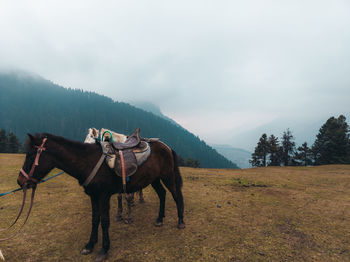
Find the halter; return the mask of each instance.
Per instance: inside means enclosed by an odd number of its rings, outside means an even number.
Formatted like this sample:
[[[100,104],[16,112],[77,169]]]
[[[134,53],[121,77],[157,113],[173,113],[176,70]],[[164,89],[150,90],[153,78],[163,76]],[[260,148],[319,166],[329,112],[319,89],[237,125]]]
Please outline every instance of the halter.
[[[35,167],[39,165],[39,159],[42,152],[43,151],[47,150],[46,149],[44,146],[44,145],[47,140],[47,138],[43,138],[42,144],[39,146],[35,146],[36,149],[37,147],[37,151],[36,155],[35,160],[33,163],[30,171],[28,175],[21,167],[20,173],[26,178],[26,182],[32,182],[35,184],[36,184],[40,181],[38,179],[34,178],[33,179],[33,175],[35,168]]]

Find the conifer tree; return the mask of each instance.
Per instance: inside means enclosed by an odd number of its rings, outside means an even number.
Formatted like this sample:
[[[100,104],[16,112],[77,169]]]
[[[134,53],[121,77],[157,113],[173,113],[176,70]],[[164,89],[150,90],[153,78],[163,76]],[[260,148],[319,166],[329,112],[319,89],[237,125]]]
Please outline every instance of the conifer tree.
[[[267,162],[267,158],[269,150],[269,146],[268,142],[267,135],[264,133],[260,138],[258,143],[253,154],[252,155],[252,159],[248,161],[252,164],[252,166],[262,167],[260,166],[266,166]]]
[[[295,153],[295,146],[294,137],[289,129],[287,129],[284,133],[283,131],[282,142],[281,159],[284,166],[288,166],[293,164],[293,157]]]
[[[332,117],[327,120],[325,124],[321,127],[314,143],[312,149],[314,156],[316,165],[329,164],[341,164],[350,163],[350,154],[349,149],[350,145],[349,132],[349,127],[346,121],[345,116],[341,115],[338,118]]]
[[[199,161],[191,158],[187,158],[185,161],[185,166],[189,167],[200,168],[200,164]]]
[[[294,158],[296,162],[300,165],[306,166],[312,164],[312,150],[308,147],[307,142],[304,142],[302,145],[297,148],[297,151]]]
[[[8,145],[7,152],[10,153],[18,153],[20,148],[20,143],[18,139],[14,134],[15,133],[10,132],[8,136]]]
[[[0,132],[0,153],[6,153],[7,151],[8,139],[6,133],[7,132],[3,129],[1,129]]]
[[[269,137],[268,141],[268,145],[269,149],[268,148],[269,156],[269,161],[268,165],[271,166],[280,166],[281,162],[281,148],[279,145],[278,137],[275,137],[273,134]]]

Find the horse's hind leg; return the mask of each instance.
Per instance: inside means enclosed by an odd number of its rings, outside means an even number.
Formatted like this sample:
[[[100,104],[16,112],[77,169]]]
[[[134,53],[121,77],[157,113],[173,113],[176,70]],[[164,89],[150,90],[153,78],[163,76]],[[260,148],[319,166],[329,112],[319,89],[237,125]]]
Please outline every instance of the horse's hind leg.
[[[122,213],[123,209],[122,204],[122,195],[120,192],[120,195],[119,193],[117,197],[118,201],[118,209],[115,219],[115,221],[122,221]]]
[[[181,229],[185,228],[185,225],[183,217],[184,215],[184,203],[183,196],[181,188],[181,182],[177,182],[177,179],[172,179],[170,177],[162,179],[162,181],[171,193],[173,198],[176,203],[178,216],[178,228]]]
[[[159,214],[157,219],[155,223],[155,226],[162,226],[163,224],[163,219],[165,216],[165,203],[166,191],[160,182],[160,179],[158,178],[151,184],[158,196],[160,201]]]
[[[135,206],[134,195],[134,193],[128,193],[126,198],[128,202],[129,201],[130,202],[130,206],[132,207]]]
[[[131,211],[131,207],[134,206],[134,193],[128,193],[130,194],[125,194],[125,196],[127,203],[127,214],[126,218],[124,222],[127,224],[133,223],[132,222]]]
[[[139,201],[140,203],[144,203],[145,201],[143,195],[143,191],[141,188],[139,191]]]

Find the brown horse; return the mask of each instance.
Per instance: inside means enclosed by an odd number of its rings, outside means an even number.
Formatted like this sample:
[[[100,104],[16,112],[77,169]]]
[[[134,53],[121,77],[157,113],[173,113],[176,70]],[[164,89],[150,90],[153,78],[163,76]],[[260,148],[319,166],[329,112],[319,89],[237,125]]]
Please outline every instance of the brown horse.
[[[102,153],[101,145],[95,144],[86,144],[50,134],[44,133],[33,136],[28,134],[29,138],[26,145],[27,151],[25,161],[17,180],[19,185],[23,187],[36,187],[37,182],[41,180],[54,168],[59,168],[78,180],[81,186],[85,182],[101,157]],[[151,153],[148,159],[140,166],[135,174],[131,176],[126,188],[127,193],[135,192],[151,184],[160,199],[159,213],[155,223],[156,226],[162,226],[165,210],[165,199],[166,191],[160,181],[168,188],[172,195],[177,207],[178,219],[178,229],[186,227],[183,219],[184,205],[182,191],[182,179],[179,171],[176,153],[163,143],[159,141],[150,142],[151,149]],[[98,229],[100,222],[102,227],[102,248],[98,254],[96,261],[105,261],[110,246],[109,231],[110,219],[109,212],[111,195],[123,192],[122,179],[113,172],[104,161],[96,175],[88,185],[84,187],[85,193],[91,198],[92,214],[92,228],[89,241],[81,251],[81,254],[86,255],[92,252],[94,246],[98,240]]]

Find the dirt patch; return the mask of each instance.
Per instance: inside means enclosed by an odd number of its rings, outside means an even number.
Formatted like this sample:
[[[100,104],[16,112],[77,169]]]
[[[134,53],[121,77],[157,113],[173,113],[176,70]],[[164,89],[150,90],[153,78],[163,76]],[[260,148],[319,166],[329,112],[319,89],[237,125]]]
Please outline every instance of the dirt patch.
[[[252,187],[268,187],[267,185],[261,182],[256,182],[250,181],[244,178],[234,178],[232,184],[233,187],[243,187],[247,188]]]

